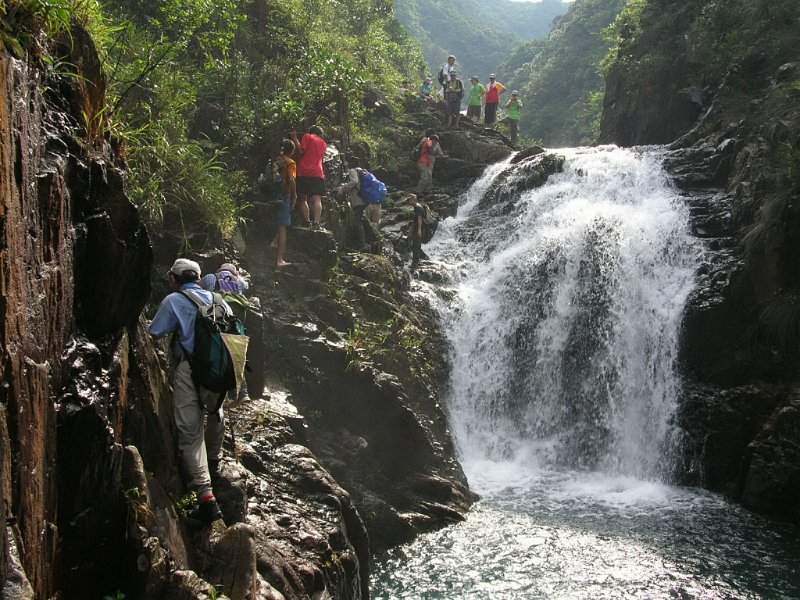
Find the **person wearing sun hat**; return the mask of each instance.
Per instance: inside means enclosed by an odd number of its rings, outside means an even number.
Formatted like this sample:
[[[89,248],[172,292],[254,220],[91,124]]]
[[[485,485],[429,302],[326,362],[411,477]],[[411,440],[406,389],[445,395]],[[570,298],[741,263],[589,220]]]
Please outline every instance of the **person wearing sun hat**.
[[[485,87],[481,84],[477,75],[473,75],[470,79],[471,85],[470,93],[466,116],[473,119],[475,123],[478,123],[481,117],[482,99],[486,93]]]
[[[504,85],[496,81],[496,77],[494,73],[489,75],[489,83],[486,87],[484,124],[491,125],[496,121],[496,117],[499,101],[499,97],[506,89]]]
[[[511,93],[511,97],[505,106],[507,113],[507,118],[509,122],[510,132],[510,138],[512,146],[516,146],[518,130],[518,126],[520,115],[520,111],[523,106],[522,102],[519,98],[519,92],[515,90]]]
[[[162,300],[148,330],[155,339],[175,333],[172,349],[172,362],[175,366],[173,378],[173,416],[178,439],[178,452],[181,469],[187,480],[187,488],[197,494],[198,504],[190,515],[193,519],[207,524],[224,518],[213,493],[210,464],[213,468],[218,468],[222,455],[225,424],[222,408],[212,415],[212,406],[216,406],[219,394],[210,392],[196,385],[193,379],[189,358],[195,349],[195,321],[198,311],[197,305],[186,294],[205,305],[217,307],[227,315],[232,315],[231,307],[220,299],[215,299],[212,293],[201,288],[200,283],[201,268],[197,262],[179,257],[166,274],[173,291]]]
[[[461,100],[463,96],[464,90],[463,84],[459,78],[456,69],[451,69],[449,74],[450,78],[445,87],[446,114],[448,127],[451,126],[458,127],[461,107]]]

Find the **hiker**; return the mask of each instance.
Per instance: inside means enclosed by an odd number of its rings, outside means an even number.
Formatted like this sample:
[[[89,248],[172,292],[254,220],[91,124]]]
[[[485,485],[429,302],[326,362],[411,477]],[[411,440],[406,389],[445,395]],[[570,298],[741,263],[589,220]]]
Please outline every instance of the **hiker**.
[[[413,215],[407,231],[407,235],[412,252],[412,261],[410,267],[412,270],[416,268],[421,258],[429,258],[422,251],[421,246],[424,234],[424,209],[418,201],[418,197],[413,193],[405,200],[413,209]]]
[[[485,87],[479,82],[478,76],[474,75],[470,79],[471,85],[469,101],[466,116],[473,119],[475,123],[479,122],[481,117],[482,99],[486,93]]]
[[[293,142],[299,149],[300,158],[297,163],[296,192],[300,200],[300,210],[305,226],[309,226],[313,229],[319,229],[322,211],[322,197],[326,194],[325,185],[325,177],[323,167],[323,159],[328,145],[323,138],[323,129],[315,124],[309,128],[308,133],[302,136],[302,141],[298,142],[296,131],[291,133]],[[311,207],[307,201],[311,197]]]
[[[213,293],[218,292],[231,309],[234,315],[246,326],[247,322],[247,312],[250,307],[250,303],[243,293],[249,289],[249,283],[240,273],[237,267],[231,263],[223,263],[215,273],[207,274],[201,278],[200,286],[205,290]],[[248,402],[250,398],[246,379],[243,378],[238,390],[230,390],[227,398],[241,402]]]
[[[438,80],[441,85],[442,90],[445,89],[447,84],[450,79],[449,75],[451,70],[455,67],[456,58],[454,55],[450,55],[440,71]]]
[[[190,294],[205,305],[211,305],[214,301],[213,294],[201,288],[199,284],[201,271],[197,263],[188,259],[178,258],[167,273],[172,292],[163,299],[148,329],[153,337],[160,338],[172,333],[176,333],[172,347],[172,362],[175,366],[173,384],[173,414],[178,437],[179,460],[185,475],[188,479],[187,487],[196,493],[199,505],[191,512],[191,517],[206,524],[224,518],[213,493],[211,478],[219,473],[225,427],[224,417],[221,407],[212,415],[220,395],[196,386],[189,360],[195,348],[195,321],[198,311],[195,301],[185,296],[183,292]],[[220,299],[218,304],[228,316],[232,314],[230,307]]]
[[[443,152],[439,144],[439,135],[433,134],[424,141],[421,145],[421,154],[416,164],[420,174],[420,178],[416,189],[417,193],[425,193],[429,192],[432,186],[432,174],[435,161],[437,157],[443,156]]]
[[[410,82],[407,80],[403,80],[401,87],[399,90],[399,95],[403,97],[413,95],[413,91]]]
[[[484,125],[491,125],[496,121],[496,117],[499,100],[499,95],[505,91],[505,86],[498,82],[497,83],[495,74],[489,74],[489,83],[486,87],[485,101],[484,120]]]
[[[429,105],[433,103],[432,90],[432,78],[426,77],[423,81],[419,86],[419,94],[422,99]]]
[[[518,130],[518,126],[520,115],[520,111],[523,106],[522,102],[519,98],[519,92],[515,90],[511,93],[511,97],[505,106],[507,113],[507,118],[509,122],[510,132],[510,138],[512,146],[516,146]]]
[[[450,78],[445,88],[446,114],[448,127],[458,127],[460,116],[460,106],[464,91],[463,84],[459,78],[456,69],[451,69],[449,74]]]
[[[336,189],[335,193],[340,195],[348,192],[348,198],[349,204],[353,212],[353,217],[355,221],[353,225],[353,231],[355,235],[355,250],[359,251],[363,250],[366,244],[365,239],[365,233],[363,223],[363,218],[366,204],[359,194],[360,186],[360,178],[358,170],[361,166],[359,157],[352,157],[348,161],[349,165],[347,181]]]
[[[297,166],[295,161],[291,158],[295,151],[295,145],[292,140],[284,139],[281,144],[278,166],[282,185],[282,203],[278,218],[278,230],[271,243],[271,247],[277,248],[277,255],[276,264],[278,268],[291,265],[284,258],[288,228],[291,224],[291,215],[296,206],[297,198],[296,182]]]

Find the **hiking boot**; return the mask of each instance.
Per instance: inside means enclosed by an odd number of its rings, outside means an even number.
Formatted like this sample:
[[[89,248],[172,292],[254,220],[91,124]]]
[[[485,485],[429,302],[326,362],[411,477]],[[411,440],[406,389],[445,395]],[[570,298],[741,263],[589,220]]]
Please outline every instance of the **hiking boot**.
[[[189,514],[188,518],[200,522],[204,524],[209,525],[215,521],[223,519],[223,514],[218,504],[215,499],[211,499],[200,504]]]

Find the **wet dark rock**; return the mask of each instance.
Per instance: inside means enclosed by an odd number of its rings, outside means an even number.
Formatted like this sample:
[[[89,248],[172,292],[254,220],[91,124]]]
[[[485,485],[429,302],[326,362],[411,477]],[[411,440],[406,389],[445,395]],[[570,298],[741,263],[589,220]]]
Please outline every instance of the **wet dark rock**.
[[[306,423],[287,402],[266,402],[229,409],[231,427],[220,474],[213,481],[226,521],[198,529],[182,516],[185,492],[178,472],[165,341],[154,345],[140,316],[149,292],[153,255],[136,210],[123,193],[122,159],[112,139],[75,139],[86,134],[69,125],[82,121],[81,110],[102,109],[104,88],[97,57],[84,33],[76,30],[65,58],[79,69],[79,77],[41,82],[41,71],[5,55],[0,58],[0,120],[9,127],[0,128],[0,182],[4,203],[2,270],[4,285],[2,346],[5,350],[0,387],[0,504],[8,521],[0,536],[0,583],[4,597],[100,598],[120,592],[130,599],[271,598],[369,598],[367,533],[347,493],[323,470],[305,446]],[[305,273],[327,273],[338,261],[330,233],[307,232],[314,252]],[[197,258],[217,267],[222,252],[210,251]],[[292,523],[281,529],[270,516],[291,515]],[[49,88],[49,104],[38,93]]]
[[[540,187],[546,182],[550,175],[563,171],[564,157],[560,155],[539,152],[534,149],[526,158],[516,161],[515,166],[510,166],[498,175],[495,182],[479,202],[479,207],[483,208],[506,202],[510,211],[522,192]]]
[[[698,284],[687,304],[681,333],[680,366],[689,384],[678,418],[685,431],[681,474],[688,482],[717,490],[755,511],[797,522],[800,515],[800,496],[798,492],[796,394],[800,361],[798,334],[790,324],[798,279],[800,220],[795,209],[798,199],[798,178],[786,169],[786,149],[797,147],[800,116],[796,101],[789,92],[796,82],[796,63],[785,64],[768,74],[769,62],[757,52],[751,52],[728,72],[710,96],[708,108],[689,130],[672,144],[665,161],[688,206],[693,232],[705,245],[704,261],[698,272]]]

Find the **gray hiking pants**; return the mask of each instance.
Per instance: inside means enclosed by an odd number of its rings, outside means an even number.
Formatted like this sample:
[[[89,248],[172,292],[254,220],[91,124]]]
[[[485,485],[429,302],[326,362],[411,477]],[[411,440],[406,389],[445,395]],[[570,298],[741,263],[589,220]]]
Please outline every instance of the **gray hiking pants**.
[[[417,162],[417,168],[420,174],[420,178],[418,182],[416,190],[418,193],[422,193],[430,191],[432,184],[432,175],[433,167]]]
[[[199,499],[212,492],[208,461],[221,459],[225,428],[223,412],[220,407],[218,419],[216,414],[208,414],[208,410],[212,410],[216,404],[218,395],[202,390],[203,404],[202,407],[197,390],[191,376],[191,369],[188,361],[182,359],[176,368],[173,386],[173,413],[178,435],[178,452],[180,465],[187,480],[187,488],[196,492]]]

